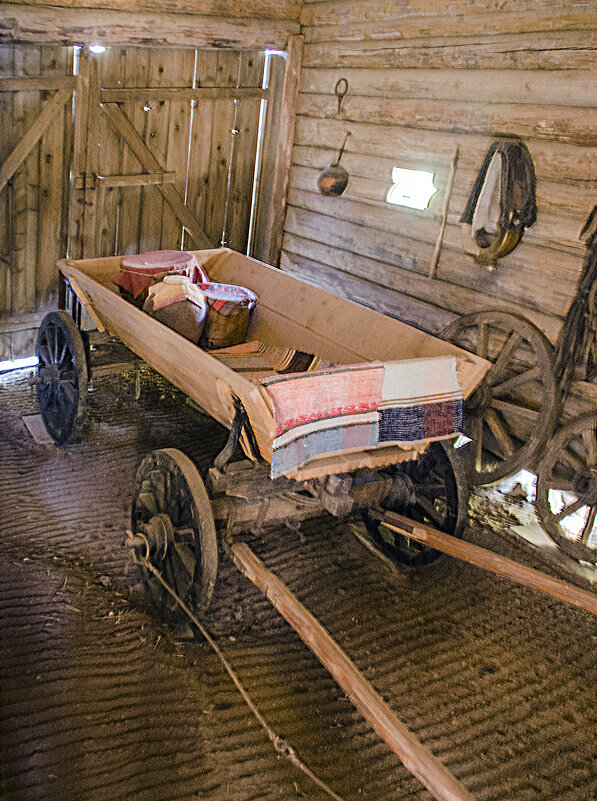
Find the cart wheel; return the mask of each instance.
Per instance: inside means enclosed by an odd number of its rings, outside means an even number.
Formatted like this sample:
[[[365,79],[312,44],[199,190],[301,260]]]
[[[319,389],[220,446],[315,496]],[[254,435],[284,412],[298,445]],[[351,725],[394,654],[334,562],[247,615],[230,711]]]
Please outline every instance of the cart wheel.
[[[383,507],[388,510],[403,514],[415,520],[457,537],[462,534],[467,518],[469,492],[466,471],[458,452],[449,444],[435,442],[415,461],[403,462],[388,468],[394,479],[393,487]],[[392,531],[364,511],[363,518],[367,531],[381,550],[395,562],[416,567],[431,563],[443,554],[439,551]]]
[[[35,383],[40,414],[48,433],[58,445],[76,437],[82,419],[86,401],[88,381],[88,370],[86,352],[81,334],[72,318],[67,312],[61,310],[48,313],[43,319],[38,332],[36,347],[36,353],[38,360],[38,375]]]
[[[595,523],[597,516],[597,442],[595,413],[590,413],[570,422],[560,429],[548,445],[539,468],[537,484],[536,509],[544,529],[560,548],[572,558],[597,564],[597,530]]]
[[[462,450],[468,461],[470,483],[476,485],[491,484],[526,467],[532,467],[538,452],[552,432],[557,419],[560,398],[552,368],[552,346],[542,332],[533,324],[519,316],[500,311],[484,311],[462,317],[443,330],[442,337],[494,363],[483,382],[465,403],[464,431],[473,441]]]
[[[132,504],[131,523],[133,534],[143,534],[148,541],[148,559],[179,597],[195,613],[202,616],[207,610],[212,598],[216,581],[218,564],[217,537],[210,501],[202,479],[192,461],[178,449],[155,450],[144,458],[137,472]],[[186,618],[185,613],[173,597],[147,568],[140,566],[141,576],[146,589],[165,622],[176,623]],[[146,556],[146,545],[136,547],[138,557]]]

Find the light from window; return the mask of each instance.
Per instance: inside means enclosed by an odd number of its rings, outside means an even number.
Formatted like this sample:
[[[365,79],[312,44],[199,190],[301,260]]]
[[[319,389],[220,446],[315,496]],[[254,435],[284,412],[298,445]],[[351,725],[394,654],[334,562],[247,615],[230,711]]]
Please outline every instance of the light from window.
[[[388,190],[386,197],[388,203],[405,206],[416,209],[423,210],[427,208],[431,198],[438,190],[433,183],[434,173],[397,167],[392,170],[393,185]]]

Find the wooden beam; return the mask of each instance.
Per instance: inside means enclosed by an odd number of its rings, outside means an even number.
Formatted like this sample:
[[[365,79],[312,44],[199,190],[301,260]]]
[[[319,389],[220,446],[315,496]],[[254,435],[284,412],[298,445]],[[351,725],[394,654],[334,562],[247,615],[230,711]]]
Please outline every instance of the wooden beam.
[[[284,78],[278,136],[271,187],[269,191],[269,213],[265,222],[265,231],[261,236],[267,247],[267,256],[263,259],[274,266],[279,263],[282,242],[291,159],[294,138],[296,110],[304,36],[292,36],[289,41]]]
[[[397,514],[379,510],[377,515],[388,529],[410,538],[474,565],[545,593],[551,596],[597,615],[597,594],[579,588],[565,581],[554,578],[540,571],[521,564],[483,548],[459,539]]]
[[[390,69],[354,68],[349,71],[351,97],[383,97],[386,102],[409,99],[422,99],[432,102],[439,100],[463,103],[480,96],[481,86],[483,102],[488,104],[505,103],[509,104],[574,106],[593,108],[597,105],[597,87],[593,81],[588,81],[584,70],[516,70],[516,81],[511,80],[511,70],[491,69],[487,70],[421,69]],[[301,71],[301,91],[306,94],[330,94],[330,87],[334,87],[337,81],[346,75],[346,69],[308,68]]]
[[[150,173],[164,172],[162,167],[154,156],[130,121],[116,103],[102,103],[101,107],[114,129],[124,140],[131,149],[143,167]],[[167,183],[157,184],[165,199],[181,223],[189,231],[195,242],[197,248],[211,248],[212,244],[191,211],[184,203],[173,186]]]
[[[37,143],[55,117],[61,110],[72,94],[72,89],[61,89],[49,100],[45,104],[43,109],[35,121],[6,159],[0,166],[0,192],[4,188]]]
[[[120,11],[136,12],[140,11],[188,14],[198,14],[212,16],[224,16],[229,17],[239,13],[239,5],[242,5],[242,16],[252,18],[268,18],[298,20],[303,0],[253,0],[249,3],[238,4],[238,0],[27,0],[27,5],[38,6],[54,6],[71,8],[100,9],[108,7]]]
[[[58,76],[54,77],[36,77],[0,78],[0,92],[44,91],[49,91],[61,89],[69,89],[73,91],[76,85],[76,78],[68,76]]]
[[[296,631],[376,731],[392,749],[409,771],[419,779],[438,801],[472,801],[472,796],[399,719],[321,624],[275,575],[269,571],[245,543],[236,543],[229,548],[236,567],[255,584]]]
[[[298,33],[300,27],[298,21],[233,17],[200,16],[193,14],[158,13],[135,13],[126,11],[96,10],[88,8],[42,8],[25,5],[4,3],[0,16],[0,43],[6,44],[19,43],[81,45],[100,43],[106,45],[125,45],[205,48],[212,47],[236,49],[253,48],[285,49],[289,35]]]
[[[166,172],[164,173],[154,173],[140,174],[97,176],[97,180],[106,188],[125,187],[132,187],[156,185],[160,185],[168,183],[174,183],[177,175],[173,172]]]
[[[209,87],[187,88],[166,87],[162,88],[147,88],[101,89],[101,102],[105,103],[110,102],[139,102],[153,103],[161,101],[172,101],[224,99],[243,99],[247,98],[264,99],[268,98],[268,91],[258,87],[246,87],[242,88],[228,87]]]

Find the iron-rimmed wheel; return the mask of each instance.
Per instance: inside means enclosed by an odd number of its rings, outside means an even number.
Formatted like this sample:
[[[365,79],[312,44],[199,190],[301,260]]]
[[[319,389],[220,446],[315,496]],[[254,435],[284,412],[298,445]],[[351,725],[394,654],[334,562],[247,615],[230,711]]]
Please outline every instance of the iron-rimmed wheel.
[[[436,442],[430,444],[426,451],[415,461],[402,462],[385,469],[393,478],[392,489],[383,504],[383,508],[408,516],[412,519],[454,536],[461,536],[467,520],[469,492],[466,471],[458,452],[448,443]],[[365,510],[363,518],[367,531],[382,552],[397,563],[416,567],[429,564],[442,555],[439,551],[390,530]]]
[[[38,374],[35,383],[40,415],[49,434],[58,445],[76,437],[84,412],[89,378],[86,353],[81,333],[68,312],[61,310],[48,313],[43,319],[38,332],[36,347],[36,355],[38,359]]]
[[[217,536],[210,500],[203,481],[196,467],[188,457],[177,449],[160,449],[152,452],[145,457],[137,471],[131,513],[131,526],[133,534],[140,534],[147,539],[147,545],[136,545],[137,557],[146,556],[168,584],[192,611],[200,616],[206,612],[212,599],[217,576],[218,562]],[[174,624],[186,618],[184,611],[151,571],[141,565],[140,569],[143,582],[148,593],[165,622]]]
[[[498,310],[489,310],[466,315],[455,321],[442,332],[443,338],[494,363],[481,384],[465,403],[464,433],[473,441],[462,450],[467,459],[470,482],[474,485],[492,484],[524,468],[532,468],[538,453],[552,432],[559,412],[560,396],[552,368],[552,346],[540,329],[523,317]]]
[[[559,430],[547,446],[539,469],[537,483],[536,507],[542,526],[549,535],[564,552],[575,559],[597,564],[597,452],[596,413],[590,413],[568,423]]]

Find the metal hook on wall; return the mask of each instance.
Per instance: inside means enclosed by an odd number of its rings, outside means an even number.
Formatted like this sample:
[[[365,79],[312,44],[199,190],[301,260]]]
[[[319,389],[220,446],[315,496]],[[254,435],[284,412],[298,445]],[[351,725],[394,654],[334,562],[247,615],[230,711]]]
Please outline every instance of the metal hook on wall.
[[[337,114],[340,114],[342,102],[348,91],[348,81],[344,78],[340,78],[336,83],[334,91],[337,98],[338,103],[337,110]]]

